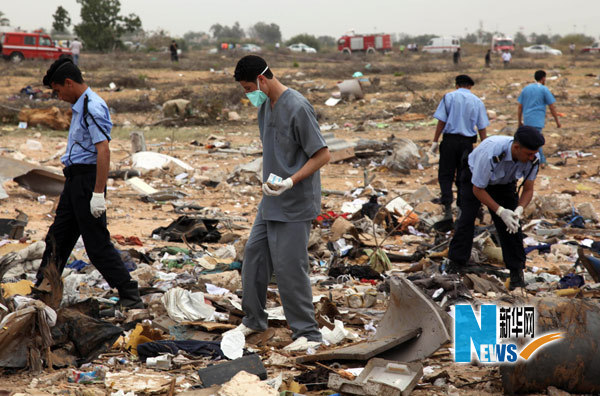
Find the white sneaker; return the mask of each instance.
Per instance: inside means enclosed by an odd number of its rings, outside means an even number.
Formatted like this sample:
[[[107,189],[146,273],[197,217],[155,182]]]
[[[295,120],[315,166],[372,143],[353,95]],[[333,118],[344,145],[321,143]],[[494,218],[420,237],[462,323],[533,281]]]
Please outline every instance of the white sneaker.
[[[223,333],[223,337],[226,334],[234,332],[240,332],[246,337],[251,334],[259,332],[256,330],[254,330],[245,326],[244,324],[241,324],[235,328]]]
[[[302,336],[297,339],[282,349],[289,352],[302,351],[308,350],[306,349],[310,348],[316,348],[321,345],[321,342],[313,341],[308,341],[306,337]]]

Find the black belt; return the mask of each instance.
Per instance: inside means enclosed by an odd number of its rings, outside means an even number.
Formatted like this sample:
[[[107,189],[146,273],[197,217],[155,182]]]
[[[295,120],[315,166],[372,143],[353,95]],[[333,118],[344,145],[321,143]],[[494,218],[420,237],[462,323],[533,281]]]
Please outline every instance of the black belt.
[[[466,136],[461,134],[457,134],[451,133],[453,134],[448,133],[444,133],[443,135],[443,139],[457,139],[466,140],[475,143],[477,140],[477,135],[473,136]]]
[[[516,191],[516,181],[512,181],[514,182],[503,184],[497,184],[491,185],[493,184],[488,184],[488,186],[484,189],[491,191],[497,191],[509,189],[512,191]]]
[[[69,166],[68,166],[63,169],[63,173],[67,178],[79,175],[92,173],[96,174],[96,164],[74,164]]]

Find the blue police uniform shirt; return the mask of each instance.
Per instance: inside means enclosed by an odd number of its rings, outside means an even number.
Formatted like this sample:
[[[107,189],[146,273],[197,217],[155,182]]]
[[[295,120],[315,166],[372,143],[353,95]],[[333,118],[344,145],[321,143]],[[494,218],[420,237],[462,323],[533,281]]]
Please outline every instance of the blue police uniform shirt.
[[[460,88],[452,92],[447,93],[439,104],[437,109],[433,117],[446,124],[442,132],[446,134],[458,134],[470,137],[476,136],[477,132],[475,126],[479,130],[485,128],[490,124],[485,107],[482,101],[468,89],[464,88]]]
[[[518,98],[518,102],[523,106],[523,124],[526,125],[536,127],[541,129],[545,126],[546,106],[555,103],[556,100],[550,91],[545,85],[538,83],[532,83],[525,87]]]
[[[96,164],[97,158],[97,151],[95,145],[105,140],[110,140],[110,134],[112,126],[109,110],[104,100],[88,87],[75,103],[72,106],[72,117],[68,137],[67,148],[65,154],[61,157],[61,161],[65,166],[69,166],[73,164]],[[88,100],[88,113],[86,117],[88,125],[87,128],[83,118],[84,106],[84,101],[87,94]],[[101,127],[104,133],[99,129],[96,123]]]
[[[523,163],[512,159],[511,148],[514,138],[509,136],[491,136],[482,141],[472,152],[468,158],[469,167],[472,173],[472,184],[480,188],[485,188],[489,185],[508,184],[513,182],[528,175],[528,180],[535,180],[538,170],[534,169],[530,172],[532,166],[539,167],[531,162]],[[496,164],[494,157],[500,159]],[[536,157],[539,161],[539,153],[536,153]]]

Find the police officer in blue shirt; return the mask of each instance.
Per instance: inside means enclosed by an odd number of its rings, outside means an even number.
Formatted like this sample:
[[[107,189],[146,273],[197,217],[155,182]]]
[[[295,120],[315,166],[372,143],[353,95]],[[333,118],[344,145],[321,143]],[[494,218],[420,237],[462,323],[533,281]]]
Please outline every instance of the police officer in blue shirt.
[[[470,257],[474,234],[475,219],[482,203],[488,207],[499,237],[505,266],[510,270],[510,289],[525,286],[523,271],[526,259],[523,244],[523,235],[520,229],[520,220],[524,209],[530,202],[533,196],[535,179],[539,169],[539,157],[538,150],[545,142],[543,135],[534,127],[520,126],[513,137],[507,136],[492,136],[483,141],[468,157],[468,165],[461,176],[460,185],[462,199],[461,212],[456,224],[448,255],[450,262],[447,268],[448,272],[463,272]],[[520,195],[515,183],[522,177],[523,181],[518,189],[523,191]]]
[[[474,86],[474,81],[467,75],[460,75],[455,78],[456,86],[456,91],[445,94],[434,115],[438,122],[430,151],[435,152],[438,148],[438,141],[441,134],[443,134],[443,140],[439,146],[440,156],[439,160],[438,179],[441,191],[440,203],[445,206],[445,217],[452,219],[451,206],[453,200],[452,183],[456,182],[458,191],[457,198],[457,204],[460,208],[461,200],[461,195],[458,189],[463,157],[472,151],[477,138],[476,127],[482,140],[486,139],[486,128],[489,122],[484,104],[478,97],[471,93],[470,89]]]
[[[70,58],[62,58],[53,63],[43,79],[43,84],[53,89],[61,100],[72,104],[72,117],[68,137],[67,149],[61,160],[65,167],[63,171],[66,181],[57,207],[55,219],[46,236],[46,247],[37,276],[36,286],[43,286],[45,267],[50,263],[54,263],[61,274],[75,244],[81,235],[91,263],[99,270],[110,286],[118,290],[120,299],[118,304],[123,308],[145,308],[139,294],[137,282],[132,280],[119,254],[111,243],[106,221],[106,210],[105,193],[110,161],[109,141],[112,124],[106,103],[84,83],[81,72]]]

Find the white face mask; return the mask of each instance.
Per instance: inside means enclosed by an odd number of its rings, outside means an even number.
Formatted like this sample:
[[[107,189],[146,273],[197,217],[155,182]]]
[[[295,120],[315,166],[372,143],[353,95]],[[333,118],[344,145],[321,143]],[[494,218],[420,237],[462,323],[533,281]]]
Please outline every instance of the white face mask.
[[[254,106],[257,107],[261,106],[266,100],[267,96],[264,92],[260,90],[260,83],[258,77],[257,78],[257,90],[247,93],[246,94],[247,97]],[[268,66],[267,66],[260,75],[262,75],[268,70]]]

